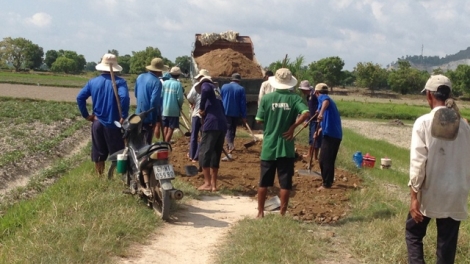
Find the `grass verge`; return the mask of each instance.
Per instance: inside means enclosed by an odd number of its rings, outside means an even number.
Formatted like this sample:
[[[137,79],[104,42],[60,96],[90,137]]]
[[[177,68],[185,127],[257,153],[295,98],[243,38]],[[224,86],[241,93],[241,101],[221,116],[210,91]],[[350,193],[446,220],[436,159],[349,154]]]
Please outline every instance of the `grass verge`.
[[[340,168],[358,173],[363,179],[363,188],[359,191],[351,192],[350,199],[351,213],[334,225],[328,227],[334,230],[335,238],[321,239],[325,228],[313,223],[300,223],[288,217],[281,217],[273,215],[266,219],[260,220],[246,219],[235,226],[233,231],[224,242],[218,254],[218,263],[313,263],[323,260],[329,261],[334,260],[338,263],[349,263],[344,260],[346,254],[352,254],[356,262],[367,263],[407,263],[407,255],[404,237],[404,226],[409,204],[408,187],[409,151],[383,141],[368,139],[348,129],[344,129],[344,138],[341,144],[336,165]],[[373,153],[377,157],[389,156],[393,161],[393,167],[389,170],[380,170],[378,165],[372,169],[356,169],[352,161],[352,156],[356,150]],[[461,226],[456,263],[467,263],[470,258],[470,225],[469,221],[463,221]],[[435,262],[435,252],[436,230],[434,221],[429,225],[428,234],[424,240],[426,260],[430,263]],[[299,142],[306,142],[307,133],[303,131],[298,138]],[[319,254],[310,254],[316,250]],[[307,232],[313,232],[312,236]]]

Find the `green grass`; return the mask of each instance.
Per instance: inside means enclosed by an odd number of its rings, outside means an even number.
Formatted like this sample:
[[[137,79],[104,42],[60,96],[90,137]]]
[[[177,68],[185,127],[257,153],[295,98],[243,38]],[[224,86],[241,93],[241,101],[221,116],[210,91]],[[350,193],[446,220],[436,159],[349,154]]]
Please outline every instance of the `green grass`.
[[[225,264],[236,263],[313,263],[322,256],[322,253],[328,245],[331,246],[329,238],[320,236],[318,232],[318,227],[312,225],[300,223],[288,217],[281,217],[274,215],[268,215],[264,219],[260,220],[245,219],[239,222],[230,231],[225,242],[223,247],[217,251],[218,257],[216,262]]]
[[[7,209],[0,223],[0,263],[113,263],[111,257],[121,255],[132,242],[143,241],[157,225],[163,223],[142,202],[131,196],[124,195],[119,190],[124,189],[120,181],[109,181],[104,178],[100,179],[92,173],[92,163],[85,163],[86,165],[71,171],[34,199],[20,202]]]
[[[79,88],[83,87],[88,81],[90,79],[99,75],[99,72],[91,72],[80,74],[65,74],[46,72],[14,72],[0,71],[0,83],[18,84],[27,85],[53,86],[56,87]],[[133,90],[136,77],[136,75],[119,75],[123,78],[127,80],[127,83],[130,90]]]
[[[407,255],[404,237],[404,226],[409,207],[409,190],[407,186],[409,165],[409,151],[395,146],[383,141],[368,139],[348,129],[343,129],[344,136],[337,159],[336,166],[342,169],[357,173],[363,180],[361,189],[350,193],[351,213],[332,227],[340,240],[344,241],[339,247],[344,247],[341,251],[351,253],[355,259],[362,263],[407,263]],[[321,260],[337,259],[338,244],[333,245],[330,240],[314,239],[324,233],[324,228],[315,224],[297,223],[289,217],[282,218],[276,215],[266,221],[246,219],[235,226],[233,231],[221,247],[221,251],[217,253],[219,263],[315,263]],[[392,168],[388,170],[381,170],[378,163],[374,169],[357,169],[352,160],[352,156],[358,149],[364,153],[369,152],[378,158],[386,156],[392,159]],[[462,221],[456,263],[469,263],[470,255],[470,225],[469,221]],[[435,262],[435,251],[436,231],[435,224],[433,220],[429,227],[427,236],[424,241],[426,260],[430,263]],[[307,131],[302,131],[299,135],[298,142],[307,142]],[[272,222],[281,221],[286,228],[281,228]],[[323,255],[309,254],[318,248]],[[306,233],[305,229],[313,230],[313,234]],[[304,254],[304,258],[299,260],[299,254]],[[303,235],[296,235],[298,231]],[[290,248],[291,243],[296,246]],[[296,241],[291,241],[292,236]],[[340,255],[339,262],[343,259]]]
[[[430,110],[429,106],[411,105],[404,103],[400,104],[394,103],[384,103],[353,101],[340,100],[335,102],[342,117],[346,117],[358,119],[390,119],[413,120],[422,115],[429,112]],[[461,107],[460,111],[463,117],[470,117],[470,109]]]

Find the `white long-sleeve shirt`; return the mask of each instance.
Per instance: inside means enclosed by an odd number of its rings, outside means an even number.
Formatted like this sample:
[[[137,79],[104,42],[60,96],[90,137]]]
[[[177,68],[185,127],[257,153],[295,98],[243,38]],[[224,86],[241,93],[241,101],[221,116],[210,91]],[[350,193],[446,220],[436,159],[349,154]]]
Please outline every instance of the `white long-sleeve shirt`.
[[[470,127],[462,118],[460,121],[459,130],[457,138],[453,141],[448,141],[431,137],[431,129],[432,121],[437,110],[444,107],[436,107],[431,112],[420,117],[415,122],[412,131],[412,135],[410,151],[410,179],[408,184],[414,191],[418,193],[418,199],[421,206],[420,210],[423,215],[432,218],[445,218],[450,217],[456,220],[462,220],[467,218],[467,202],[470,186]]]
[[[196,117],[194,116],[200,117],[199,113],[198,113],[200,106],[201,97],[200,94],[197,93],[195,89],[196,83],[190,90],[187,96],[187,100],[194,106],[193,110],[191,114],[191,117]]]
[[[259,93],[258,103],[258,107],[260,104],[261,98],[266,94],[273,92],[275,90],[269,83],[269,81],[264,81],[261,85]]]

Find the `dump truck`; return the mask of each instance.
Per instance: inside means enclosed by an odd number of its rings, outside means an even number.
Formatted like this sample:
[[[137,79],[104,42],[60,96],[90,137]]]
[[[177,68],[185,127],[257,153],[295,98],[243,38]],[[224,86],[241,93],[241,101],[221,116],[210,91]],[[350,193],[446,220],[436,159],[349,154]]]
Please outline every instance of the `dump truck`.
[[[231,67],[229,62],[228,66],[224,63],[220,65],[210,65],[217,67],[217,72],[223,72],[222,75],[213,75],[213,71],[209,70],[213,81],[218,83],[219,87],[231,81],[230,78],[233,73],[237,72],[242,75],[242,79],[239,84],[245,88],[247,107],[247,122],[251,128],[257,130],[262,129],[262,125],[256,123],[255,118],[258,106],[258,97],[260,87],[263,81],[264,71],[259,64],[255,56],[253,45],[250,36],[238,36],[238,33],[231,41],[220,38],[214,41],[210,44],[207,44],[202,34],[196,34],[191,55],[190,77],[194,82],[194,76],[196,76],[201,68],[207,67],[203,65],[198,65],[197,60],[200,57],[210,52],[218,50],[232,49],[238,57],[238,53],[242,54],[256,66],[250,69],[248,77],[242,73],[237,71],[238,62],[232,64],[236,64],[235,67]],[[221,69],[221,67],[229,67],[226,69]],[[249,76],[256,76],[254,78]]]

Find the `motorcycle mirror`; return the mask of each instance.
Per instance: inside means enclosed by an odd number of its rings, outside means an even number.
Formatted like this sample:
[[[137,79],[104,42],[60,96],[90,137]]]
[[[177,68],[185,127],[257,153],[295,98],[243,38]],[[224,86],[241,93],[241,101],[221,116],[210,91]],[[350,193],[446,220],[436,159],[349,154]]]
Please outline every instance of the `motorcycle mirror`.
[[[119,128],[121,128],[122,127],[120,122],[116,121],[114,121],[115,126]]]

